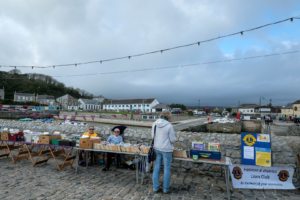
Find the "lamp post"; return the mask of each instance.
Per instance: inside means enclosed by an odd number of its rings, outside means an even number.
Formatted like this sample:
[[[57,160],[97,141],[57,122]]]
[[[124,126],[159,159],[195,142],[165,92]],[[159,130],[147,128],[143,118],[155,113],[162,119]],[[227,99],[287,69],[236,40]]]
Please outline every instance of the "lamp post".
[[[270,99],[270,121],[271,119],[271,105],[272,99]]]
[[[199,110],[200,108],[200,99],[199,101]]]

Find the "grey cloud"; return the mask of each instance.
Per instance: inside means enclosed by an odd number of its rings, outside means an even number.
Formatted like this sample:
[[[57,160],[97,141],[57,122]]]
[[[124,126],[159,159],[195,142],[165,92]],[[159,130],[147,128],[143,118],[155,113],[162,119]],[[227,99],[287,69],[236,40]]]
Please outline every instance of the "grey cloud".
[[[246,29],[293,16],[298,14],[299,6],[298,1],[252,1],[247,3],[239,1],[102,1],[73,1],[2,1],[0,9],[0,54],[1,64],[26,65],[47,65],[91,61],[123,56],[157,50],[207,39]],[[170,103],[183,103],[189,105],[198,105],[198,99],[201,99],[201,105],[222,105],[235,106],[239,100],[243,103],[258,103],[259,96],[264,96],[268,99],[299,99],[297,92],[299,85],[300,64],[299,55],[290,55],[279,56],[205,65],[117,74],[77,77],[68,77],[56,78],[69,86],[79,87],[95,94],[117,99],[126,98],[136,98],[157,97],[161,102]],[[292,22],[288,22],[247,33],[243,37],[237,36],[190,47],[161,53],[100,64],[100,63],[74,67],[64,67],[52,69],[22,69],[22,73],[44,73],[50,75],[61,75],[84,74],[140,69],[155,68],[228,59],[219,45],[222,41],[231,41],[234,46],[239,41],[248,41],[245,46],[237,47],[231,53],[231,57],[236,58],[299,50],[300,42],[298,37],[288,36],[290,32],[299,26],[300,20]],[[285,35],[274,35],[274,31],[283,33],[286,29]],[[252,41],[262,44],[258,46],[251,44]]]

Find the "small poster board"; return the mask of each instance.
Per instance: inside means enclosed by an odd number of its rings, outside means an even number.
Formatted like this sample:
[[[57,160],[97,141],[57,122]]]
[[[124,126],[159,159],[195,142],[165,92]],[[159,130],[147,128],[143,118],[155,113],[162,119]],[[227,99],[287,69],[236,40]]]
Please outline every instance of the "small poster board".
[[[243,165],[256,165],[260,166],[271,167],[271,136],[268,134],[249,133],[243,132],[241,136],[241,150],[242,158],[241,160]]]

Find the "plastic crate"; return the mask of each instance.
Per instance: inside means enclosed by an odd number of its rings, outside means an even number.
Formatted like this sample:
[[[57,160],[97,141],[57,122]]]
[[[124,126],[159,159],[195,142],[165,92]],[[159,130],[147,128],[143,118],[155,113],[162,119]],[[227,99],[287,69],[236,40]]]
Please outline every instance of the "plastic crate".
[[[51,142],[52,145],[59,145],[59,139],[52,139]]]

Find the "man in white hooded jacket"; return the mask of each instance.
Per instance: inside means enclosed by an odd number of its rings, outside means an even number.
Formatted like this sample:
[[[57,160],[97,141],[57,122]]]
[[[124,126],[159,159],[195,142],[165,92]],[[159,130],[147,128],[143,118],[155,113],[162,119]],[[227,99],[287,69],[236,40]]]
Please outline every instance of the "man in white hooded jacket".
[[[160,115],[160,119],[156,120],[153,125],[151,134],[152,136],[152,140],[154,137],[154,150],[156,157],[154,169],[153,174],[153,190],[154,192],[158,192],[160,190],[159,185],[159,177],[162,161],[163,159],[164,163],[164,171],[163,192],[165,193],[169,193],[171,192],[169,188],[170,186],[170,181],[171,173],[170,171],[172,159],[172,153],[174,149],[174,144],[176,140],[174,130],[172,125],[169,121],[171,120],[172,116],[171,112],[166,110],[164,110]]]

